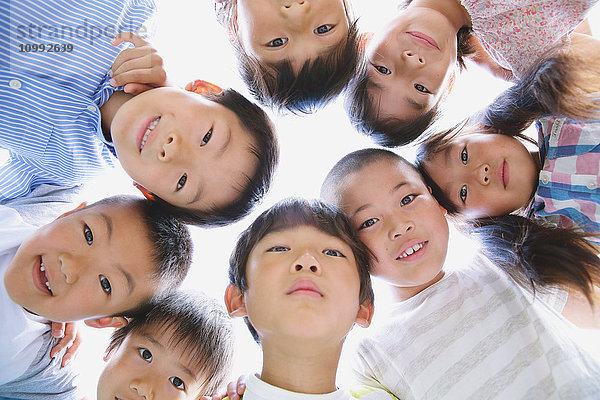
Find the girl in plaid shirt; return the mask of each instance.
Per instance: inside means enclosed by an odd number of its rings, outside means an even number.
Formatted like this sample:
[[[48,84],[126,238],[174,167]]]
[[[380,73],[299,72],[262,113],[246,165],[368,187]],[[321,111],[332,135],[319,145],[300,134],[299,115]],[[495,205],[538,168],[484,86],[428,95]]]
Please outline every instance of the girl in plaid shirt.
[[[545,221],[559,227],[579,227],[594,234],[600,232],[600,178],[600,120],[597,94],[600,90],[600,63],[597,51],[583,60],[561,55],[546,59],[528,73],[526,77],[497,98],[485,111],[485,125],[465,123],[427,139],[420,148],[417,157],[417,164],[431,186],[435,196],[451,215],[462,214],[468,218],[491,217],[514,213],[534,217],[543,217]],[[537,143],[522,133],[536,119],[540,139]],[[598,40],[582,36],[581,50],[600,45]],[[600,242],[600,237],[591,237],[593,241]]]

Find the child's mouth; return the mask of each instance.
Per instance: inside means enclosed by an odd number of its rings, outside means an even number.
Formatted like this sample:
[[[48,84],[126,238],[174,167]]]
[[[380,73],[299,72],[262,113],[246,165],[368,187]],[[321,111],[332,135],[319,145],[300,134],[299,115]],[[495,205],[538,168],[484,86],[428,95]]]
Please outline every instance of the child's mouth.
[[[507,162],[504,160],[500,166],[498,173],[500,176],[500,180],[502,183],[505,189],[506,189],[509,177],[509,171]]]
[[[46,269],[44,265],[42,257],[40,255],[40,266],[38,270],[38,275],[40,280],[41,286],[41,288],[45,290],[48,294],[53,295],[46,272]]]
[[[139,145],[139,149],[140,153],[144,147],[150,135],[151,134],[158,123],[161,117],[157,116],[152,120],[149,123],[141,137]]]
[[[403,251],[396,259],[396,260],[400,260],[407,261],[417,257],[421,255],[422,253],[422,249],[426,246],[427,242],[428,241],[423,241],[414,244]]]

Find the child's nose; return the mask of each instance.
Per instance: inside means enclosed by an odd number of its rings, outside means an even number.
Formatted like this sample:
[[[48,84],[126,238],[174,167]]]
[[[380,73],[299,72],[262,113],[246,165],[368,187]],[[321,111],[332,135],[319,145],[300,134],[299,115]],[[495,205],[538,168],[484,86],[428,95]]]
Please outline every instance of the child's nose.
[[[70,256],[65,254],[59,256],[60,270],[64,277],[67,284],[73,284],[77,282],[79,273],[78,268],[78,262]]]
[[[478,182],[482,185],[488,185],[490,182],[490,166],[487,164],[483,164],[477,169],[476,174],[476,178]]]
[[[179,139],[175,134],[171,133],[167,135],[162,146],[159,150],[158,158],[162,161],[168,161],[174,158],[178,152],[179,146]]]
[[[142,397],[143,399],[150,400],[154,400],[154,393],[149,379],[137,378],[131,381],[130,385],[130,389],[132,389],[137,395]]]
[[[309,16],[310,6],[310,1],[306,0],[301,1],[297,0],[289,0],[284,3],[280,10],[283,15],[288,18],[289,23],[296,25],[297,24],[307,24],[303,17]]]
[[[319,263],[317,259],[308,250],[302,254],[292,263],[291,268],[291,272],[310,272],[319,275],[321,274],[321,268]]]
[[[389,238],[392,240],[399,238],[406,234],[410,232],[415,228],[414,224],[411,220],[397,219],[392,221],[388,234]]]
[[[420,67],[425,66],[426,62],[425,57],[418,54],[418,53],[412,50],[405,50],[402,54],[403,58],[407,64],[411,65],[415,67]]]

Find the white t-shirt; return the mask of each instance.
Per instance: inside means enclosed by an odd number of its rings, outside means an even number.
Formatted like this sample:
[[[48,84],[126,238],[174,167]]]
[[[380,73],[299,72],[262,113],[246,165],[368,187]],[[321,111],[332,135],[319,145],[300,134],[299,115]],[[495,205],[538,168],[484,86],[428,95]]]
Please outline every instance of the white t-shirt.
[[[331,393],[325,394],[308,394],[289,391],[269,384],[263,381],[256,375],[252,374],[248,378],[245,391],[243,395],[243,400],[272,400],[276,399],[281,400],[354,400],[359,398],[362,400],[390,400],[394,398],[384,390],[373,389],[369,388],[360,389],[351,393],[343,389],[339,389]]]
[[[573,326],[539,297],[534,298],[486,259],[477,256],[470,267],[446,273],[441,280],[410,299],[396,304],[382,325],[371,327],[359,346],[355,367],[360,382],[368,386],[384,388],[402,400],[419,399],[553,399],[557,398],[600,399],[600,363],[572,340]]]
[[[14,256],[20,244],[35,231],[34,227],[23,222],[20,216],[14,209],[0,205],[0,321],[3,321],[0,325],[0,385],[7,383],[22,375],[34,360],[43,343],[42,334],[50,330],[49,325],[39,322],[44,320],[27,312],[9,298],[4,283],[4,276],[8,265]]]

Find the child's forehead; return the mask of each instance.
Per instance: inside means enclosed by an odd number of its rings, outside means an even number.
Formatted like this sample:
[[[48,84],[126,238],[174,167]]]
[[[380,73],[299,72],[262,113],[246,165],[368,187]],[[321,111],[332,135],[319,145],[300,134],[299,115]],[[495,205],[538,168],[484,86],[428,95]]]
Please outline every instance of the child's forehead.
[[[350,183],[361,183],[373,181],[373,178],[377,178],[386,177],[391,180],[397,180],[411,184],[424,184],[424,180],[418,171],[413,167],[407,163],[398,160],[384,159],[373,161],[373,162],[359,169],[354,173],[349,175]],[[360,184],[356,189],[360,190]]]
[[[306,223],[286,224],[283,220],[271,229],[256,243],[255,248],[263,243],[281,239],[288,241],[312,239],[315,241],[322,242],[323,236],[327,236],[327,240],[336,241],[347,246],[351,246],[347,242],[338,235],[319,226],[315,223]]]

